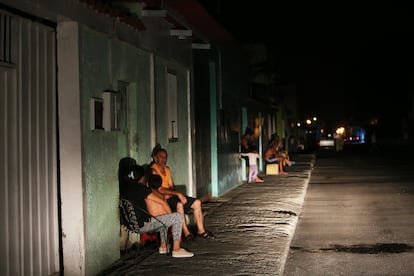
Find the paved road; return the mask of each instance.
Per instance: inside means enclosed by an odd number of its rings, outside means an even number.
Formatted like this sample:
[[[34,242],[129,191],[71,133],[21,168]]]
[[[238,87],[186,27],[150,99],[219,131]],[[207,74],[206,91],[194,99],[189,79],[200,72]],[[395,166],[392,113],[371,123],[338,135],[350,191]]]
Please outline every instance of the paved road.
[[[283,275],[414,275],[414,175],[412,155],[379,155],[359,154],[355,152],[334,157],[328,156],[317,157],[308,188],[303,207],[291,246]]]
[[[315,156],[311,154],[303,154],[294,158],[297,162],[289,171],[289,175],[275,176],[264,176],[265,183],[243,184],[221,197],[215,202],[206,204],[207,212],[205,219],[205,224],[216,236],[215,240],[209,241],[197,239],[197,243],[184,244],[184,246],[195,253],[194,258],[182,259],[176,259],[169,256],[160,256],[155,249],[149,252],[141,250],[137,255],[131,254],[127,255],[115,263],[104,269],[100,275],[195,275],[199,276],[236,275],[281,275],[288,252],[289,247],[303,203]]]

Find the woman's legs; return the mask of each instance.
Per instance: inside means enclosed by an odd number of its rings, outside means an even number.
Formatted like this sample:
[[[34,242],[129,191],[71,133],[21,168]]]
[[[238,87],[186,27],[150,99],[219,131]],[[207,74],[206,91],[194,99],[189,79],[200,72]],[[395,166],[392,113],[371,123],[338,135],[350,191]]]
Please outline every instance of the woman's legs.
[[[177,212],[181,214],[182,218],[182,231],[184,235],[184,237],[186,237],[190,234],[190,230],[188,228],[187,223],[185,217],[185,213],[183,205],[181,202],[178,202],[177,205]]]
[[[279,168],[280,174],[289,174],[285,171],[284,170],[284,165],[285,159],[282,157],[280,157],[279,160]]]
[[[173,251],[180,250],[180,242],[182,230],[182,218],[180,214],[176,212],[173,213],[167,214],[151,218],[150,222],[144,224],[144,226],[140,229],[143,231],[147,231],[153,229],[162,225],[165,225],[166,229],[161,230],[160,233],[161,244],[160,248],[166,248],[168,239],[167,233],[167,229],[172,226],[172,234],[174,243],[173,244]]]
[[[194,219],[197,227],[197,233],[203,233],[205,232],[204,223],[204,218],[202,213],[202,209],[201,202],[199,199],[196,199],[191,206],[191,207],[193,210]]]
[[[250,183],[254,183],[256,179],[256,172],[255,174],[256,165],[250,165],[249,171],[249,175],[248,182]]]
[[[258,183],[262,183],[265,181],[258,175],[259,173],[257,164],[255,165],[251,165],[251,175],[249,172],[249,183],[254,183],[254,182]]]

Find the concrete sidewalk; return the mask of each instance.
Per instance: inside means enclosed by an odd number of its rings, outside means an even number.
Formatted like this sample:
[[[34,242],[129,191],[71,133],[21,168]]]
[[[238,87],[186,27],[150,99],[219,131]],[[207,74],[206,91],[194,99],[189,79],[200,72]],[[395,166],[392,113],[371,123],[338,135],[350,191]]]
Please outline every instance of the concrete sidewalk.
[[[282,275],[289,248],[302,207],[315,157],[310,153],[291,156],[297,163],[289,169],[289,175],[264,176],[265,183],[249,184],[245,183],[212,202],[205,203],[205,226],[216,235],[216,240],[204,240],[198,237],[196,242],[183,243],[183,247],[195,253],[195,257],[179,259],[169,256],[159,255],[155,248],[150,251],[144,250],[138,253],[128,254],[103,271],[100,275],[208,275]]]

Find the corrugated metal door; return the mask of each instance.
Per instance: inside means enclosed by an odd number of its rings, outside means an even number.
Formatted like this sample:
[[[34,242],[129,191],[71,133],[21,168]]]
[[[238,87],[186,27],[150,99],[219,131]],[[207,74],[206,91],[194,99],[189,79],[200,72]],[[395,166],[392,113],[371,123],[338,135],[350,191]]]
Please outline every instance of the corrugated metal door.
[[[0,123],[0,228],[0,275],[50,275],[59,271],[59,234],[57,200],[58,196],[57,157],[57,136],[55,28],[15,15],[0,11]]]

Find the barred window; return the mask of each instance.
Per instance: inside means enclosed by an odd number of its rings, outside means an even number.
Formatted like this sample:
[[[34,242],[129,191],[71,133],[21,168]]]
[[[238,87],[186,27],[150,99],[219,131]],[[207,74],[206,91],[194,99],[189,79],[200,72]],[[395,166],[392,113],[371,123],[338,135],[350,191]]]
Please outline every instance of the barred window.
[[[12,63],[11,58],[11,17],[10,15],[2,14],[0,12],[0,62],[7,63]]]

